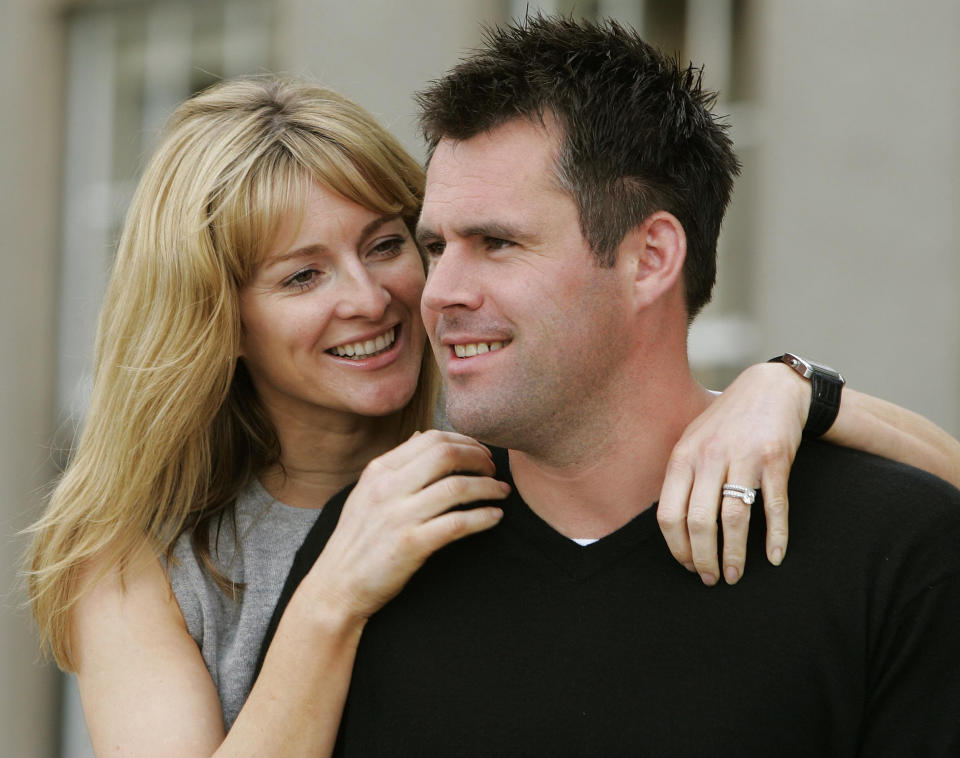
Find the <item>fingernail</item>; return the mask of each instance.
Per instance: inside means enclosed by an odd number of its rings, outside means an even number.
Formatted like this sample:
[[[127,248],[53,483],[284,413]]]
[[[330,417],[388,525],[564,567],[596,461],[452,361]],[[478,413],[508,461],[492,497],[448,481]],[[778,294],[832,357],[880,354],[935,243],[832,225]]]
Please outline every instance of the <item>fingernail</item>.
[[[737,582],[740,576],[739,572],[736,568],[732,566],[728,566],[724,572],[725,579],[728,584],[733,584]]]
[[[703,583],[708,586],[712,586],[716,584],[717,580],[717,577],[711,574],[703,574],[702,579]]]
[[[691,562],[687,562],[682,564],[687,570],[691,572],[695,572],[696,570],[694,564]]]
[[[771,562],[773,565],[778,566],[781,564],[783,557],[783,550],[778,547],[772,551],[771,558]]]

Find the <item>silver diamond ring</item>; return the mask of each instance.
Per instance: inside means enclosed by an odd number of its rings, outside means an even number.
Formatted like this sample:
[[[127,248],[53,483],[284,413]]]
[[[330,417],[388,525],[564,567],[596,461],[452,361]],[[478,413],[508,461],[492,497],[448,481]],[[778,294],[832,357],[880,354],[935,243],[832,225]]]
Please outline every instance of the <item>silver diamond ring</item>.
[[[725,497],[732,497],[740,499],[747,505],[751,505],[755,502],[757,490],[729,483],[724,483],[721,494]]]

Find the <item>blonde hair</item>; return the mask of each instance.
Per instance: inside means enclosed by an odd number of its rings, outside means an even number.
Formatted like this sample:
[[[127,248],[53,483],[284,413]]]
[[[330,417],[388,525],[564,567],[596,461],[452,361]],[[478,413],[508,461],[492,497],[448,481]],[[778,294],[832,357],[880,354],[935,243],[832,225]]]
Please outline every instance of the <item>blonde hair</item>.
[[[95,556],[103,570],[124,566],[145,538],[158,554],[169,554],[178,535],[193,528],[195,547],[223,590],[233,589],[211,564],[207,537],[211,519],[229,508],[246,482],[281,455],[277,436],[237,355],[241,333],[237,291],[251,278],[287,211],[303,212],[308,185],[315,181],[372,210],[400,215],[412,231],[421,206],[424,178],[422,168],[365,110],[332,91],[294,80],[271,77],[224,82],[183,103],[171,116],[158,149],[148,163],[128,211],[99,322],[92,400],[75,454],[51,496],[45,515],[34,526],[27,571],[30,600],[43,642],[61,666],[70,669],[69,612],[83,590],[78,580],[80,569]],[[430,425],[437,379],[431,355],[425,350],[420,386],[398,419],[397,441]]]

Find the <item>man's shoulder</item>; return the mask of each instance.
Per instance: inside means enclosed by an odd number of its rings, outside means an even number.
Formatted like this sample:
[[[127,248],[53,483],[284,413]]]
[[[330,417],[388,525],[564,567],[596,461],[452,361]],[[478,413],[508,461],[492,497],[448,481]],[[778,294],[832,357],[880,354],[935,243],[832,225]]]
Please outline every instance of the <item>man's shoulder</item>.
[[[798,450],[790,478],[790,488],[830,494],[835,497],[856,498],[872,497],[882,499],[930,500],[935,503],[960,503],[960,490],[947,482],[926,471],[865,452],[820,441],[805,441]]]
[[[923,552],[933,565],[940,560],[942,569],[951,572],[960,571],[960,551],[955,550],[960,541],[960,490],[928,472],[866,453],[817,441],[803,443],[797,454],[789,484],[791,543],[795,546],[794,535],[815,538],[821,547],[835,542],[846,550],[882,551],[884,560],[894,556],[915,563]]]

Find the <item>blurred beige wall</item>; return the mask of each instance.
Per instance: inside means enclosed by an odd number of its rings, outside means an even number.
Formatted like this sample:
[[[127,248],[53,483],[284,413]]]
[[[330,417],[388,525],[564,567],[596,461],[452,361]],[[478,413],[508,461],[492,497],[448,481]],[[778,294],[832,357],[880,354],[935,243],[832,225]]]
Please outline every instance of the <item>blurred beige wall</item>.
[[[389,0],[279,0],[277,39],[278,68],[287,72],[306,75],[342,92],[366,107],[390,129],[413,155],[423,158],[422,143],[416,130],[416,106],[411,95],[430,80],[440,76],[467,51],[477,46],[481,38],[481,24],[501,21],[506,17],[509,4],[506,0],[460,0],[454,3],[435,0],[410,0],[400,3]]]
[[[23,598],[14,587],[20,557],[25,544],[16,534],[38,515],[42,490],[53,474],[48,451],[53,423],[56,340],[59,181],[62,125],[62,48],[60,26],[55,15],[57,3],[46,0],[4,0],[0,30],[0,178],[0,396],[0,643],[0,754],[25,758],[54,756],[58,739],[56,678],[53,668],[41,665],[28,615],[21,608]]]
[[[851,385],[926,414],[955,435],[960,435],[960,4],[956,0],[892,1],[781,0],[759,3],[759,49],[764,139],[759,157],[760,183],[753,223],[757,234],[756,266],[752,273],[757,299],[755,307],[765,355],[791,348],[841,368]]]

